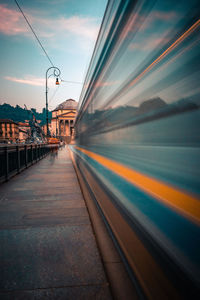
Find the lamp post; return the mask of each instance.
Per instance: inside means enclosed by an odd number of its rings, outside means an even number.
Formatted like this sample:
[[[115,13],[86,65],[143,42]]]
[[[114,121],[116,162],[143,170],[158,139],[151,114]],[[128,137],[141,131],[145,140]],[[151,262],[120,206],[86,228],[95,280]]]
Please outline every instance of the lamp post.
[[[51,136],[50,135],[49,129],[48,114],[48,74],[49,70],[53,69],[53,74],[51,74],[55,76],[53,77],[57,77],[56,80],[56,85],[59,85],[58,77],[60,76],[61,72],[59,69],[60,68],[55,67],[51,67],[47,69],[46,74],[46,119],[47,133],[47,137]]]

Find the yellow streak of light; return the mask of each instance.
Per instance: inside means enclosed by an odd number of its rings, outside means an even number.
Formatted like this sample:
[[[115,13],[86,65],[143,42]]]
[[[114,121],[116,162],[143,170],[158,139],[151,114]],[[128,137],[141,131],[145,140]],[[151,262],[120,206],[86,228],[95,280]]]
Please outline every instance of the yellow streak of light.
[[[77,146],[74,147],[104,166],[108,169],[125,179],[127,181],[138,187],[142,190],[165,203],[167,205],[177,210],[194,222],[200,224],[200,203],[199,199],[192,195],[186,193],[178,189],[168,185],[156,179],[143,174],[137,171],[135,171],[123,165],[96,153],[83,149]]]
[[[185,32],[168,48],[153,62],[140,74],[129,84],[129,86],[133,86],[143,75],[152,69],[154,65],[161,61],[166,55],[176,47],[187,37],[200,25],[200,19],[197,21]]]

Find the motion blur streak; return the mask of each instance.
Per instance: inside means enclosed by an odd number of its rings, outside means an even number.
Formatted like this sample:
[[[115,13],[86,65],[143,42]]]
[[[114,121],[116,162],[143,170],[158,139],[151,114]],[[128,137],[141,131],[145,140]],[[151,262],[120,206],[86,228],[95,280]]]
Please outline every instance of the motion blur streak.
[[[179,210],[187,216],[193,221],[200,223],[200,204],[199,199],[185,193],[185,194],[181,191],[167,185],[152,178],[150,178],[142,174],[124,166],[112,160],[106,158],[93,152],[83,149],[79,147],[74,147],[103,165],[109,169],[143,190],[170,205],[175,208]]]
[[[173,299],[177,297],[189,299],[198,299],[200,282],[200,136],[200,9],[199,0],[170,0],[166,1],[160,0],[109,0],[81,94],[75,126],[75,145],[70,145],[79,175],[102,214],[107,225],[110,229],[131,277],[136,286],[140,297],[151,299]]]
[[[150,65],[136,78],[135,78],[133,82],[131,82],[131,86],[138,80],[147,72],[157,63],[162,59],[180,43],[190,34],[195,30],[197,29],[200,24],[200,19],[194,24],[180,37],[166,50]]]

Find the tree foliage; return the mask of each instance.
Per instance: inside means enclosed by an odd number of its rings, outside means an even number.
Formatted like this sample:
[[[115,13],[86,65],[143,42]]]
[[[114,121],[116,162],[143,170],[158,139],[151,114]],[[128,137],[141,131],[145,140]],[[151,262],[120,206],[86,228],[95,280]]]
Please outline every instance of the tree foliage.
[[[17,107],[14,107],[9,104],[3,103],[5,104],[0,105],[0,119],[10,119],[16,122],[25,122],[25,120],[31,120],[32,118],[32,113],[33,111],[34,117],[35,115],[36,120],[41,120],[41,125],[45,124],[46,122],[46,109],[44,108],[42,112],[42,113],[37,112],[36,109],[33,108],[31,113],[31,110],[27,110],[26,108],[23,108],[18,105],[15,106]],[[53,113],[49,112],[49,121],[51,120],[52,114]]]

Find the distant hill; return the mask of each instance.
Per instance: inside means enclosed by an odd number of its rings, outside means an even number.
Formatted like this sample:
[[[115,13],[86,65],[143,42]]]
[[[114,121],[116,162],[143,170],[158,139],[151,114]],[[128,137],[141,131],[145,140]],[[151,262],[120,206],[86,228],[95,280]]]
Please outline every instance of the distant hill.
[[[32,119],[32,115],[31,110],[27,110],[24,108],[22,108],[18,105],[15,106],[17,107],[14,107],[8,104],[4,103],[5,104],[0,105],[0,119],[10,119],[16,122],[23,122],[26,120],[30,120]],[[33,113],[36,118],[36,120],[41,120],[41,125],[45,124],[46,122],[46,109],[44,108],[42,112],[42,113],[37,112],[36,109],[32,108]],[[53,113],[49,112],[49,121],[51,120],[52,114]]]

